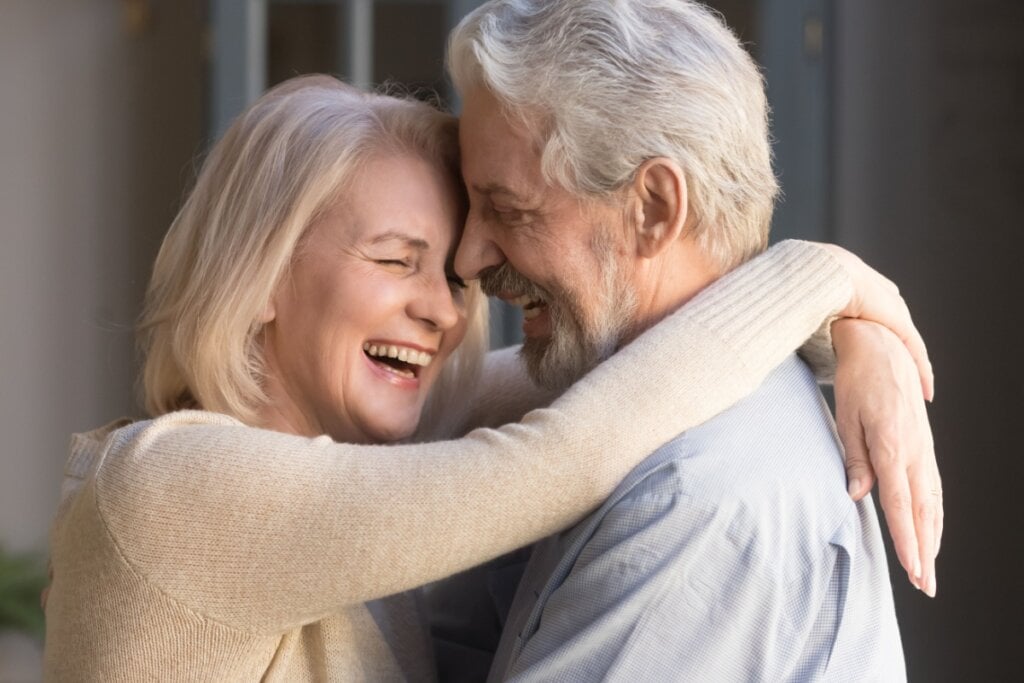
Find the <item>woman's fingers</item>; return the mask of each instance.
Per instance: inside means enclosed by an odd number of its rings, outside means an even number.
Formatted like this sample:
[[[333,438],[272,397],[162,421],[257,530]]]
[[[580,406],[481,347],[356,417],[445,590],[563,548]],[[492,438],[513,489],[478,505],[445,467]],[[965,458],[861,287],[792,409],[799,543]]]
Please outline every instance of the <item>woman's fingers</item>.
[[[898,559],[907,572],[910,581],[916,588],[922,588],[922,576],[921,545],[917,536],[918,530],[913,513],[915,505],[906,462],[910,454],[900,449],[899,438],[895,433],[899,431],[898,418],[892,422],[884,420],[866,422],[864,426],[869,454],[879,480],[879,498]]]
[[[833,325],[833,338],[837,352],[836,393],[837,426],[847,455],[847,470],[851,496],[857,501],[863,494],[864,485],[860,480],[872,473],[879,483],[879,498],[897,555],[912,584],[931,595],[935,593],[935,560],[942,533],[942,496],[930,427],[915,364],[906,346],[883,326],[859,320],[841,320]]]
[[[915,531],[919,541],[919,553],[923,576],[919,587],[931,597],[935,596],[937,585],[935,570],[935,561],[941,540],[943,509],[941,482],[937,467],[934,466],[934,447],[930,437],[922,447],[928,455],[919,464],[908,471],[913,503]],[[927,424],[927,415],[922,408],[919,418]]]
[[[929,401],[934,400],[934,373],[923,338],[917,329],[913,324],[909,310],[903,298],[899,295],[898,289],[889,295],[895,297],[896,301],[891,303],[896,307],[896,311],[891,317],[891,323],[897,327],[893,330],[910,353],[917,368],[924,398]],[[883,320],[876,320],[883,325],[887,323]]]
[[[844,446],[845,464],[849,496],[855,501],[859,501],[872,490],[875,482],[875,474],[871,465],[861,423],[859,417],[855,417],[851,420],[837,415],[837,429],[841,440]]]

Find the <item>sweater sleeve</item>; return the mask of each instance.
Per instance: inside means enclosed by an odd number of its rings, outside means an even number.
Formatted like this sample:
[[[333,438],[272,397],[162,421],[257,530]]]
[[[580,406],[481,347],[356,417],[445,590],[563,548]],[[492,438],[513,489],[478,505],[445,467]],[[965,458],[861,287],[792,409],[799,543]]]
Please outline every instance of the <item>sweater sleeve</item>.
[[[778,247],[724,277],[592,371],[547,408],[531,411],[518,423],[473,431],[462,439],[422,444],[362,447],[250,428],[226,417],[200,412],[178,412],[114,434],[95,480],[99,513],[126,562],[168,595],[206,617],[249,632],[275,633],[315,620],[346,606],[405,590],[447,576],[570,526],[600,503],[638,462],[679,433],[708,419],[755,389],[768,372],[850,299],[851,285],[840,264],[823,249],[794,241]]]
[[[557,392],[539,387],[529,379],[524,365],[517,357],[519,345],[489,352],[485,359],[482,373],[474,394],[468,402],[470,409],[454,434],[461,434],[475,427],[496,427],[508,422],[517,421],[530,410],[548,405],[557,396]],[[836,364],[830,329],[835,316],[831,316],[822,321],[814,333],[804,341],[797,352],[813,371],[819,383],[828,384],[834,381]],[[776,289],[780,298],[787,296],[787,288],[792,287],[791,276],[799,277],[800,262],[792,241],[784,241],[764,254],[761,258],[767,260],[792,261],[794,270],[779,278],[760,277],[757,283],[766,295],[758,303],[772,306]],[[718,294],[714,305],[723,308],[748,306],[749,292],[738,287]],[[708,291],[713,291],[720,286],[716,282]],[[813,269],[813,261],[807,260],[808,268]],[[807,254],[809,259],[818,256]]]
[[[537,386],[529,379],[524,363],[517,357],[522,346],[516,345],[488,352],[484,361],[481,377],[470,400],[468,413],[447,437],[463,434],[471,429],[481,427],[497,427],[503,424],[520,420],[530,410],[547,406],[558,396],[558,392]],[[830,317],[797,349],[797,353],[811,368],[820,384],[829,384],[834,382],[837,359],[833,348],[830,327],[835,317]],[[775,283],[765,283],[770,289]]]
[[[833,345],[831,333],[831,325],[837,317],[830,317],[823,322],[819,328],[798,350],[798,354],[812,369],[819,384],[834,384],[837,364],[837,359]]]

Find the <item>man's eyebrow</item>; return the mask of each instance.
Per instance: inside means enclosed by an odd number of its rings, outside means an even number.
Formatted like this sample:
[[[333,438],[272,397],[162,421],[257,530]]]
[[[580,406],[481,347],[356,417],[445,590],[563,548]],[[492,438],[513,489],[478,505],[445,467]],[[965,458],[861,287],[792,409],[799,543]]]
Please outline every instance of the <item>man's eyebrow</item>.
[[[405,243],[409,246],[418,250],[429,250],[430,246],[428,242],[421,238],[397,231],[390,231],[374,236],[368,243],[375,245],[385,242],[392,241],[401,241]]]
[[[473,189],[477,192],[484,195],[489,195],[500,194],[514,201],[525,203],[529,202],[529,198],[503,185],[496,183],[489,183],[482,185],[473,184]]]

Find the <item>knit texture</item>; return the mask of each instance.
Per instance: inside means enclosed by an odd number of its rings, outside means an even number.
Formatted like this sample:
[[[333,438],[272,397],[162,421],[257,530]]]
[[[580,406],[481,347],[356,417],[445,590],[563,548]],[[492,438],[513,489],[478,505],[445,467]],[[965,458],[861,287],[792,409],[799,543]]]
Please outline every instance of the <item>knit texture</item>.
[[[47,607],[46,675],[48,680],[431,680],[434,668],[413,597],[403,592],[475,565],[574,524],[600,504],[634,466],[677,434],[710,418],[759,386],[764,376],[850,300],[851,285],[840,265],[825,251],[806,243],[786,242],[727,275],[595,369],[546,408],[531,411],[518,423],[475,430],[459,440],[391,446],[359,446],[250,428],[227,416],[187,410],[132,424],[120,422],[73,439],[61,503],[50,540],[54,577]],[[481,396],[500,397],[514,359],[505,353],[481,383]],[[503,408],[491,398],[491,405],[475,404],[472,420],[490,425]]]

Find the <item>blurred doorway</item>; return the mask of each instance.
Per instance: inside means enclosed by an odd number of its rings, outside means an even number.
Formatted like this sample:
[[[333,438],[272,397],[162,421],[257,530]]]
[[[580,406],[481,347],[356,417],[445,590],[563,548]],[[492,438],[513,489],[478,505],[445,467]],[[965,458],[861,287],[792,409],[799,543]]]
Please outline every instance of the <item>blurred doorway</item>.
[[[832,0],[707,0],[707,4],[719,11],[763,68],[771,110],[775,170],[784,192],[776,207],[772,228],[772,241],[789,238],[835,241],[832,211],[833,191],[831,177],[832,143],[829,81],[833,59]]]

